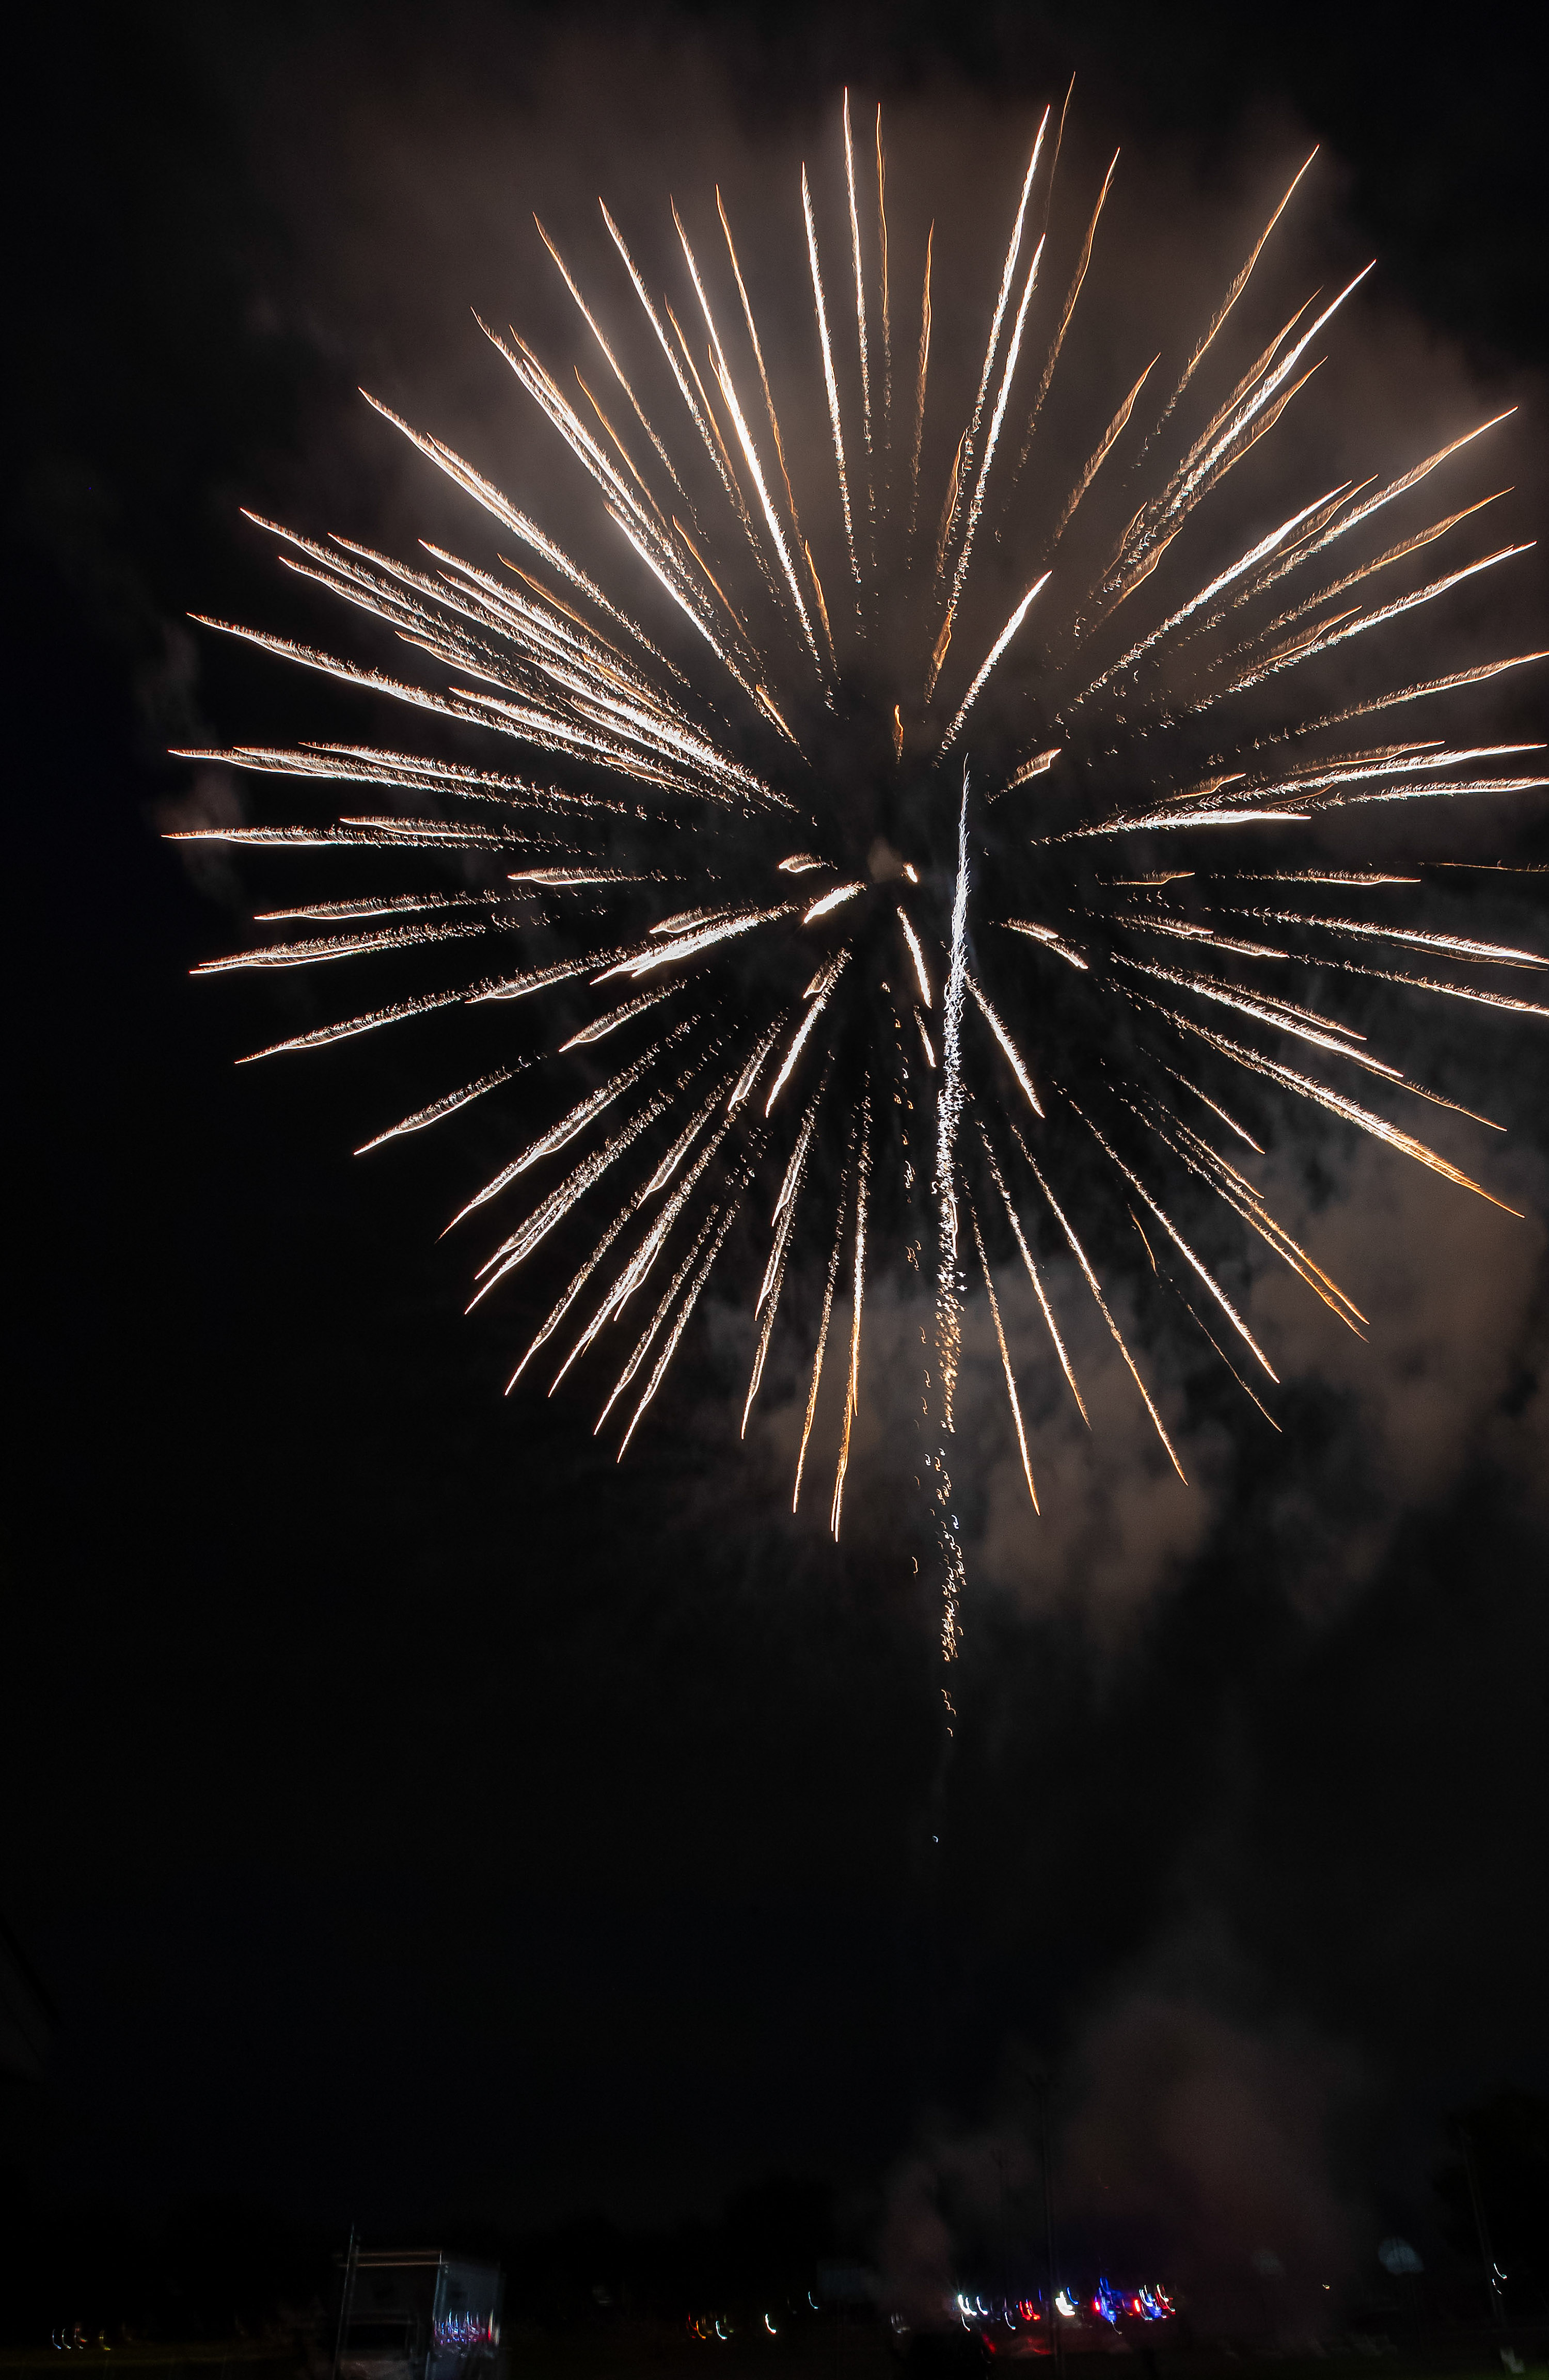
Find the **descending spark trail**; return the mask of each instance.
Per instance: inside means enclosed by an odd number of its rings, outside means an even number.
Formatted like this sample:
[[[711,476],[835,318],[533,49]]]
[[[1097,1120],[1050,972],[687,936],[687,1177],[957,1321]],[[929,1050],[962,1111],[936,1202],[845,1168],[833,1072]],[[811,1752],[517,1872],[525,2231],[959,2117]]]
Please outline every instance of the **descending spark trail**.
[[[957,1649],[961,1606],[966,1579],[957,1517],[951,1510],[952,1488],[948,1464],[948,1443],[955,1432],[955,1401],[961,1350],[962,1278],[959,1258],[957,1135],[963,1107],[962,1049],[969,890],[968,806],[970,781],[965,766],[959,804],[956,879],[950,923],[948,968],[944,997],[944,1036],[941,1087],[938,1096],[934,1188],[937,1206],[938,1263],[935,1308],[939,1433],[933,1463],[936,1531],[944,1577],[942,1643],[944,1658],[950,1663]],[[952,1710],[950,1693],[945,1691],[949,1718]]]
[[[873,452],[873,437],[865,286],[861,250],[848,89],[843,97],[842,118],[855,287],[858,342],[865,449],[869,459]]]
[[[970,1218],[984,1285],[998,1344],[1009,1404],[1014,1422],[1023,1474],[1034,1512],[1040,1511],[1031,1463],[1016,1379],[977,1212],[970,1207]]]
[[[938,560],[944,560],[956,527],[956,509],[961,488],[961,471],[971,460],[998,348],[999,338],[1013,284],[1031,194],[1038,168],[1050,112],[1046,107],[1033,145],[1008,246],[971,415],[959,449],[959,469],[954,482],[952,516],[947,523]],[[1010,350],[1005,367],[992,430],[986,445],[948,607],[948,618],[955,610],[970,564],[973,528],[982,502],[984,485],[1012,382],[1024,323],[1043,245],[1041,239],[1028,273]]]
[[[926,388],[932,329],[931,276],[934,228],[933,222],[927,236],[923,273],[921,328],[917,373],[915,427],[910,466],[910,495],[909,519],[909,535],[912,542],[917,524],[920,474],[925,416]]]
[[[847,545],[852,575],[858,589],[862,582],[856,550],[839,404],[818,251],[815,225],[806,169],[803,165],[801,188],[808,251],[822,351],[823,370]]]
[[[869,1093],[863,1103],[854,1240],[850,1363],[840,1447],[830,1519],[831,1531],[836,1543],[839,1537],[844,1488],[848,1464],[852,1427],[858,1410],[861,1327],[865,1275],[867,1208],[871,1164]]]
[[[977,697],[1020,626],[1031,606],[1047,581],[1050,574],[1046,573],[1028,589],[1006,624],[968,690],[942,741],[941,751],[945,752],[957,738]]]
[[[798,1509],[806,1456],[814,1421],[846,1222],[846,1199],[841,1191],[823,1301],[820,1323],[792,1495],[792,1512]]]
[[[619,1459],[642,1430],[710,1299],[745,1282],[749,1367],[739,1430],[790,1428],[795,1513],[816,1439],[835,1458],[828,1527],[853,1526],[863,1397],[878,1376],[878,1286],[899,1287],[920,1336],[917,1543],[934,1558],[945,1663],[957,1653],[968,1583],[958,1478],[980,1438],[1016,1457],[1034,1516],[1036,1415],[1017,1378],[1029,1344],[1093,1427],[1079,1379],[1111,1345],[1180,1482],[1169,1397],[1146,1379],[1177,1349],[1267,1416],[1275,1378],[1224,1238],[1274,1256],[1358,1339],[1367,1317],[1270,1208],[1258,1177],[1277,1111],[1364,1137],[1512,1213],[1486,1184],[1398,1121],[1412,1098],[1447,1111],[1448,1129],[1496,1128],[1383,1048],[1389,1004],[1407,995],[1538,1023],[1546,953],[1517,914],[1498,933],[1483,908],[1502,872],[1407,843],[1411,818],[1483,819],[1542,801],[1543,741],[1490,711],[1549,657],[1542,638],[1440,651],[1460,619],[1511,599],[1527,540],[1481,546],[1479,516],[1508,491],[1418,493],[1481,463],[1506,414],[1349,480],[1345,463],[1259,479],[1331,344],[1353,336],[1360,273],[1332,297],[1268,291],[1279,225],[1313,160],[1290,180],[1205,322],[1130,324],[1133,298],[1096,326],[1098,235],[1118,160],[1071,225],[1054,203],[1065,119],[1043,111],[984,258],[948,257],[888,227],[899,177],[875,117],[875,194],[845,93],[833,151],[799,176],[800,235],[776,258],[740,245],[718,188],[719,241],[690,240],[696,211],[669,204],[671,286],[660,288],[604,203],[595,275],[577,241],[537,231],[572,305],[577,353],[550,367],[517,329],[480,328],[557,448],[545,526],[444,443],[368,399],[500,540],[470,560],[427,540],[408,559],[259,520],[289,571],[400,650],[397,673],[256,627],[205,625],[318,677],[352,722],[340,739],[187,754],[338,808],[331,820],[184,827],[177,835],[311,865],[348,851],[360,890],[262,910],[251,947],[203,960],[201,977],[255,972],[318,1001],[255,1056],[311,1052],[400,1026],[405,1050],[438,1046],[455,1014],[470,1050],[359,1149],[362,1155],[476,1111],[454,1224],[503,1230],[475,1267],[471,1305],[553,1260],[506,1392],[544,1350],[548,1395],[588,1393]],[[420,749],[365,740],[355,713],[384,702],[415,715]],[[933,345],[933,292],[946,286],[973,335]],[[1362,868],[1352,831],[1379,802],[1386,832]],[[999,1371],[1006,1414],[982,1433],[979,1391]],[[849,1315],[842,1390],[823,1364]],[[355,967],[373,990],[323,1007]]]

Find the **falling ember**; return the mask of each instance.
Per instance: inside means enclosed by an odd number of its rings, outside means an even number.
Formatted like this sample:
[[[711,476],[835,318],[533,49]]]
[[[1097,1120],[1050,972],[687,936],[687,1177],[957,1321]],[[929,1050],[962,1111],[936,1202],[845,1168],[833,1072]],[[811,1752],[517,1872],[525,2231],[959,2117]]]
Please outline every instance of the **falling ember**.
[[[861,882],[852,882],[839,887],[821,897],[803,915],[802,924],[809,924],[852,900],[867,889]]]
[[[553,1266],[506,1386],[579,1397],[620,1460],[672,1402],[661,1394],[712,1283],[748,1322],[741,1435],[793,1378],[794,1513],[810,1463],[835,1464],[827,1523],[839,1537],[876,1342],[877,1283],[905,1284],[920,1330],[917,1543],[934,1556],[944,1660],[958,1650],[969,1573],[953,1475],[975,1460],[983,1358],[1007,1398],[987,1438],[1018,1463],[1036,1525],[1035,1435],[1013,1354],[1030,1345],[1091,1427],[1064,1305],[1090,1296],[1180,1483],[1161,1379],[1177,1350],[1267,1417],[1275,1378],[1220,1233],[1274,1256],[1359,1339],[1366,1316],[1273,1212],[1254,1172],[1277,1116],[1358,1135],[1512,1213],[1484,1182],[1407,1128],[1413,1099],[1489,1125],[1378,1045],[1385,1005],[1341,1015],[1343,996],[1436,998],[1537,1027],[1549,953],[1520,923],[1496,936],[1482,905],[1502,865],[1435,858],[1408,821],[1489,819],[1549,784],[1542,743],[1503,740],[1487,710],[1496,681],[1549,659],[1521,638],[1417,666],[1412,645],[1508,599],[1527,540],[1480,533],[1500,495],[1432,497],[1506,415],[1412,453],[1308,473],[1273,505],[1251,463],[1354,324],[1364,273],[1329,298],[1272,288],[1287,208],[1306,203],[1310,158],[1233,249],[1245,261],[1211,311],[1152,337],[1115,303],[1092,356],[1077,354],[1104,289],[1115,174],[1055,207],[1064,117],[1030,122],[984,252],[948,259],[906,233],[908,166],[854,133],[847,91],[830,146],[800,172],[798,237],[750,246],[720,194],[668,206],[668,288],[604,204],[592,262],[540,225],[542,273],[562,276],[576,353],[546,362],[516,329],[485,328],[493,369],[555,440],[545,512],[566,475],[595,516],[562,536],[373,397],[374,413],[470,504],[473,560],[426,541],[407,559],[258,520],[287,568],[403,650],[402,675],[261,628],[204,625],[330,681],[347,718],[388,703],[415,715],[418,749],[363,739],[188,754],[336,805],[333,819],[183,829],[177,839],[300,856],[373,854],[355,889],[259,913],[253,944],[194,970],[279,977],[319,1003],[254,1057],[321,1050],[390,1027],[433,1058],[458,1016],[464,1054],[360,1155],[478,1111],[453,1215],[460,1234],[483,1230],[470,1304]],[[963,356],[933,351],[933,287],[944,273],[980,324]],[[1386,832],[1362,868],[1349,814],[1381,802]],[[372,990],[323,1006],[355,966]],[[933,1239],[927,1317],[913,1283]]]
[[[1050,574],[1045,572],[1025,593],[998,636],[965,695],[957,711],[943,737],[941,748],[943,754],[957,738],[977,697],[1022,624],[1031,606],[1047,582]]]
[[[1036,1514],[1040,1510],[1031,1463],[1017,1384],[984,1244],[976,1210],[970,1209],[974,1236],[982,1277],[1000,1354],[1009,1405],[1014,1421],[1021,1464],[1030,1500]]]
[[[899,905],[897,914],[909,951],[923,1005],[928,1010],[932,1004],[932,990],[926,962],[918,934],[910,919],[907,909]]]
[[[820,338],[840,500],[850,566],[857,589],[861,585],[860,573],[856,549],[841,421],[840,403],[835,371],[812,207],[805,166],[802,169],[801,190],[809,258]]]
[[[830,1519],[831,1531],[836,1543],[839,1537],[844,1488],[848,1464],[852,1426],[858,1411],[861,1330],[865,1277],[867,1206],[871,1166],[870,1093],[863,1101],[860,1133],[860,1152],[858,1171],[853,1262],[851,1354],[841,1439]]]
[[[998,1014],[971,976],[969,979],[969,989],[1011,1066],[1017,1079],[1035,1114],[1042,1118],[1044,1112],[1020,1055]]]

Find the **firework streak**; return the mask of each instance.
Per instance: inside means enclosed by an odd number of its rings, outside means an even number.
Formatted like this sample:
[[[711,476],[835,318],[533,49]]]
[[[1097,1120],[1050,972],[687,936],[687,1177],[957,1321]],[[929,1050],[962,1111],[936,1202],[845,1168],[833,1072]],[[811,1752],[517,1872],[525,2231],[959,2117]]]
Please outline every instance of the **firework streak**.
[[[1466,1190],[1494,1195],[1401,1119],[1414,1099],[1478,1123],[1367,1039],[1401,990],[1543,1019],[1545,958],[1521,940],[1482,935],[1458,868],[1395,853],[1394,818],[1483,817],[1548,783],[1539,744],[1504,739],[1476,705],[1544,654],[1501,649],[1415,660],[1512,569],[1524,543],[1477,530],[1490,499],[1434,503],[1428,481],[1479,467],[1487,422],[1359,483],[1310,484],[1270,512],[1257,471],[1330,341],[1346,335],[1360,276],[1329,301],[1272,302],[1273,230],[1305,170],[1241,242],[1247,259],[1209,321],[1179,323],[1170,355],[1116,327],[1088,353],[1113,176],[1063,202],[1046,113],[1007,181],[1004,232],[954,273],[982,293],[984,334],[954,385],[938,332],[944,261],[933,229],[899,233],[900,170],[853,131],[848,96],[831,153],[800,173],[798,237],[774,260],[737,245],[725,201],[673,209],[659,284],[605,206],[590,239],[541,237],[576,310],[576,359],[545,362],[518,330],[486,330],[494,366],[554,434],[560,536],[435,436],[375,409],[469,504],[475,559],[426,544],[409,559],[274,527],[286,567],[397,643],[399,674],[285,636],[206,623],[335,683],[343,738],[194,755],[331,807],[314,822],[199,827],[182,836],[307,856],[349,851],[359,891],[265,911],[265,939],[200,971],[323,968],[320,998],[353,961],[376,987],[258,1052],[310,1050],[436,1014],[431,1032],[399,1036],[407,1065],[461,1016],[465,1051],[363,1154],[473,1109],[486,1158],[451,1200],[459,1232],[485,1229],[472,1302],[526,1294],[511,1383],[581,1393],[623,1455],[707,1292],[746,1310],[750,1371],[734,1389],[744,1434],[768,1380],[791,1420],[796,1493],[820,1456],[834,1536],[868,1446],[867,1289],[932,1245],[913,1456],[943,1591],[943,1653],[957,1652],[965,1572],[951,1475],[968,1318],[983,1314],[1008,1403],[1005,1447],[1033,1525],[1039,1424],[1111,1340],[1165,1461],[1184,1476],[1151,1368],[1176,1335],[1191,1394],[1237,1390],[1265,1417],[1276,1378],[1248,1318],[1243,1250],[1279,1259],[1358,1334],[1360,1309],[1273,1213],[1251,1172],[1275,1105],[1374,1139]],[[1382,804],[1382,866],[1353,866],[1351,810]],[[374,740],[384,705],[418,714],[414,749]]]

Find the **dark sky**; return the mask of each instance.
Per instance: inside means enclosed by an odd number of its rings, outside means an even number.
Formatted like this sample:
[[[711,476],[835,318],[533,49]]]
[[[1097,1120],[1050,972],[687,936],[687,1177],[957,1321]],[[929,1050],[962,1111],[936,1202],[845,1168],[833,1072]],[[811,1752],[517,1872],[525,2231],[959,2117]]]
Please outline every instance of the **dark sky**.
[[[437,1245],[445,1182],[433,1147],[372,1172],[348,1152],[402,1091],[388,1051],[298,1071],[232,1066],[289,1014],[259,989],[190,985],[189,965],[238,938],[226,880],[194,880],[154,831],[189,785],[166,744],[307,729],[306,698],[187,628],[190,609],[282,619],[288,597],[235,507],[297,508],[313,524],[409,520],[403,466],[363,429],[354,383],[447,390],[454,413],[484,368],[465,307],[537,267],[513,226],[549,171],[569,202],[565,132],[593,77],[610,166],[638,206],[674,173],[704,181],[744,132],[808,138],[847,76],[887,103],[1013,112],[1077,81],[1095,127],[1139,143],[1204,203],[1221,160],[1324,141],[1330,205],[1455,377],[1506,386],[1543,415],[1545,178],[1519,10],[1477,6],[1446,45],[1421,43],[1406,11],[816,7],[663,14],[358,6],[55,9],[14,95],[22,574],[8,650],[15,1339],[0,1903],[59,2009],[54,2065],[30,2137],[40,2189],[153,2208],[172,2196],[238,2192],[313,2220],[386,2232],[472,2213],[528,2224],[597,2204],[630,2221],[705,2206],[773,2167],[829,2176],[907,2236],[937,2176],[1016,2138],[1026,2059],[1056,2058],[1074,2195],[1108,2172],[1136,2221],[1175,2171],[1226,2203],[1236,2172],[1275,2166],[1285,2223],[1353,2255],[1378,2223],[1420,2222],[1437,2111],[1508,2082],[1545,2089],[1545,1239],[1549,1175],[1542,1027],[1487,1038],[1527,1222],[1508,1230],[1375,1163],[1339,1177],[1330,1229],[1377,1299],[1386,1342],[1308,1357],[1273,1455],[1216,1450],[1188,1522],[1128,1489],[1055,1526],[1057,1592],[1006,1588],[990,1546],[970,1623],[940,1855],[927,1852],[937,1738],[928,1616],[877,1546],[793,1537],[737,1479],[730,1426],[669,1404],[643,1457],[616,1470],[555,1407],[501,1400],[503,1337],[462,1321],[464,1254]],[[1522,808],[1510,856],[1544,858],[1543,805]],[[709,125],[686,126],[674,90],[717,93]],[[1232,2144],[1204,2181],[1191,2125]]]

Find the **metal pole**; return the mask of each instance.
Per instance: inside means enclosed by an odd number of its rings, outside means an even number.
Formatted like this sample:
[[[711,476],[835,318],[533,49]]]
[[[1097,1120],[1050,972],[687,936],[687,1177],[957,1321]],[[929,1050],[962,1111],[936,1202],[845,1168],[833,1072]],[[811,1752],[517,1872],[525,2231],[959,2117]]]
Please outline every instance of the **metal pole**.
[[[1047,2101],[1049,2076],[1042,2072],[1037,2079],[1040,2115],[1041,2159],[1043,2191],[1047,2273],[1047,2310],[1058,2380],[1064,2380],[1064,2350],[1059,2314],[1055,2302],[1057,2289],[1052,2204],[1052,2184],[1048,2133]]]
[[[356,2228],[352,2224],[349,2237],[340,2309],[332,2368],[332,2380],[338,2380],[341,2355],[352,2309],[353,2289],[358,2258],[358,2237]]]
[[[1471,2138],[1467,2131],[1459,2128],[1458,2138],[1462,2148],[1480,2249],[1484,2266],[1493,2318],[1498,2328],[1506,2329],[1505,2305],[1495,2280],[1496,2269],[1474,2160]]]

